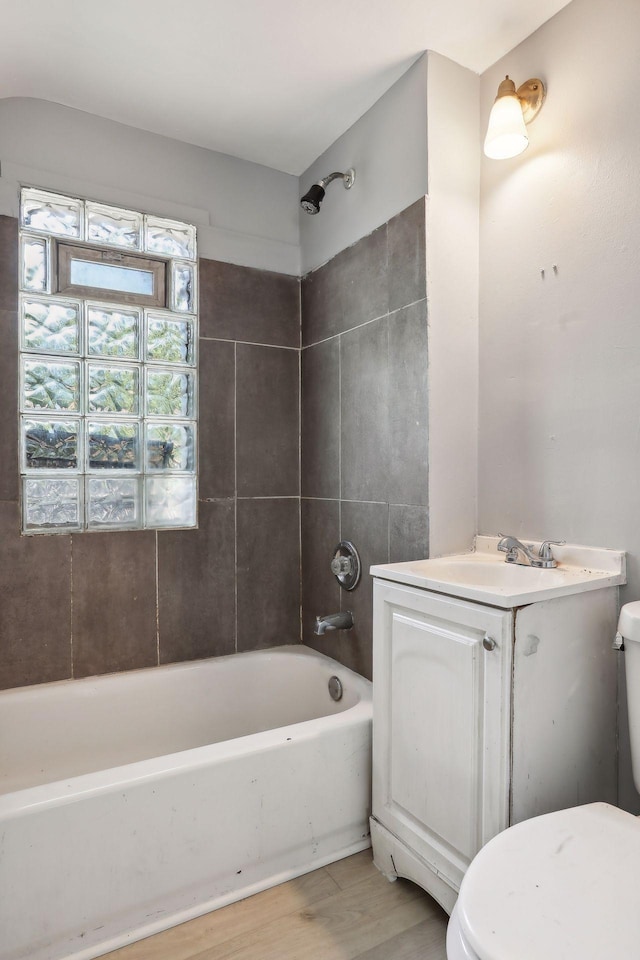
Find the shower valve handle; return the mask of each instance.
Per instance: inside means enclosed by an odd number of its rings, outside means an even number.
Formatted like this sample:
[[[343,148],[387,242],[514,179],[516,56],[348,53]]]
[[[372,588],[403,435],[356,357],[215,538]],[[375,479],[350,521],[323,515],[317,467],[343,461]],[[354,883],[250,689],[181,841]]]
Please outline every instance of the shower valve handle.
[[[335,556],[331,562],[331,572],[336,576],[352,574],[353,569],[353,562],[350,556]]]

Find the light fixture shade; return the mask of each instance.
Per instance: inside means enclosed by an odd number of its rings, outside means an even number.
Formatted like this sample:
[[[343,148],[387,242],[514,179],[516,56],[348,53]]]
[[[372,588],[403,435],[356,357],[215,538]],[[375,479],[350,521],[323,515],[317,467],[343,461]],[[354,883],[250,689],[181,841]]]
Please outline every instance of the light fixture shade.
[[[521,101],[515,92],[508,95],[499,95],[494,104],[491,111],[484,146],[484,152],[487,157],[494,159],[505,159],[517,156],[527,148],[529,141],[526,130]]]

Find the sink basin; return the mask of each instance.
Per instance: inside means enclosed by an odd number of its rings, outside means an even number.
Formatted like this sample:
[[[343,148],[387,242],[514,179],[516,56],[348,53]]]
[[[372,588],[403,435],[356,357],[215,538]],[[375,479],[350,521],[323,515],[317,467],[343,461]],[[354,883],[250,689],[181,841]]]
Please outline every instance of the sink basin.
[[[497,551],[498,538],[477,537],[474,552],[432,559],[373,566],[370,571],[373,576],[506,608],[518,606],[546,599],[625,583],[625,553],[618,551],[568,545],[553,550],[559,566],[548,569],[535,568],[506,562],[503,554]]]
[[[424,569],[432,579],[447,582],[497,588],[502,589],[511,588],[519,590],[562,585],[570,574],[566,568],[541,569],[506,563],[502,557],[500,562],[481,554],[470,554],[461,556],[447,557],[424,561]]]

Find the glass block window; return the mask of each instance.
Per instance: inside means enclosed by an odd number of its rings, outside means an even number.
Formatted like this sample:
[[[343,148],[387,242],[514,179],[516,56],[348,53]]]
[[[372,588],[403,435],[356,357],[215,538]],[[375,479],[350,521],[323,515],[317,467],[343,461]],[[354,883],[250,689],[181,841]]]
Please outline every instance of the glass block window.
[[[193,225],[24,187],[20,198],[20,449],[24,533],[194,527],[197,522],[197,296],[196,230]]]

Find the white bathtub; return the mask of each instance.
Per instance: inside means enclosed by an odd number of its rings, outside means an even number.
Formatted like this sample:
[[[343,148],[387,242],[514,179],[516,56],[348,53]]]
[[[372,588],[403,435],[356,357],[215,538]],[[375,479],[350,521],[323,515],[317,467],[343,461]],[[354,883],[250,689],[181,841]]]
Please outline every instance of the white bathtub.
[[[336,662],[300,645],[266,651],[8,691],[0,694],[0,932],[0,960],[86,960],[361,850],[369,846],[371,684]],[[327,683],[333,674],[341,680],[345,693],[338,703],[330,698]]]

